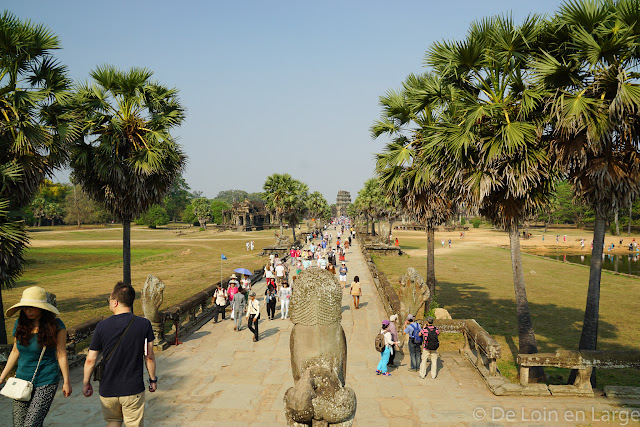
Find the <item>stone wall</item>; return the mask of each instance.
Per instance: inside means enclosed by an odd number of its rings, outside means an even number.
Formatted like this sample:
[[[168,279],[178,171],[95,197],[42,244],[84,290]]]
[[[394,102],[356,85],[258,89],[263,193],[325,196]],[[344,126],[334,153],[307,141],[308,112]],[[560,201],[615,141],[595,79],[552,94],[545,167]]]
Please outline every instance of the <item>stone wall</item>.
[[[358,232],[357,238],[366,263],[372,276],[373,280],[386,312],[388,316],[400,313],[401,309],[400,299],[384,274],[380,271],[372,260],[371,256],[368,251],[365,243],[361,236],[363,235]]]

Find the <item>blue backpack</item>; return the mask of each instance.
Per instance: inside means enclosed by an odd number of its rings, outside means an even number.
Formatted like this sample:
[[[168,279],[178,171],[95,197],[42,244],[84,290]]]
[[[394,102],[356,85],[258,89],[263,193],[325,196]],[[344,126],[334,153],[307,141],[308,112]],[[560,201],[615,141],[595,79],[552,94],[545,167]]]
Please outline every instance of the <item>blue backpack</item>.
[[[414,343],[417,344],[421,344],[423,340],[423,336],[419,334],[419,333],[421,329],[419,325],[415,322],[411,324],[411,326],[413,331],[411,334],[411,339],[412,337]]]

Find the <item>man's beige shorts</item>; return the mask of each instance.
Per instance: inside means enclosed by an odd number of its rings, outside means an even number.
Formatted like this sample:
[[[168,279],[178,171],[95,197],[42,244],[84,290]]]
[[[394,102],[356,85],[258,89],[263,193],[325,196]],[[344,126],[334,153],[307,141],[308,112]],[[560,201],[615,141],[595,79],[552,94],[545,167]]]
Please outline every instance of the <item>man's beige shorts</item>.
[[[143,421],[145,397],[144,392],[139,394],[127,396],[115,397],[104,397],[100,396],[102,407],[103,417],[106,422],[124,422],[125,427],[143,427]]]

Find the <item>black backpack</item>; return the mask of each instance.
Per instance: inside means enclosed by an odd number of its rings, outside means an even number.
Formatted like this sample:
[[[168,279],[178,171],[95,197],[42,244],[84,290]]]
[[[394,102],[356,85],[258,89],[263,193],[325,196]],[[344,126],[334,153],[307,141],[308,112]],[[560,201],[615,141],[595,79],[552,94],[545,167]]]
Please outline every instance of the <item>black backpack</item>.
[[[425,348],[428,350],[437,350],[439,347],[439,340],[437,331],[436,327],[432,326],[428,326],[425,328],[427,332],[425,344]]]

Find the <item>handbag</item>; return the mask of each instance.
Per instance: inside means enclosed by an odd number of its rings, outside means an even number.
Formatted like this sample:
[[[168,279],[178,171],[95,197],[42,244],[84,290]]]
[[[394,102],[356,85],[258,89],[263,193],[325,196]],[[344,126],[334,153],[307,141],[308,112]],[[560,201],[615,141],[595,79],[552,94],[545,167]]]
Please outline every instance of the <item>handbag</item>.
[[[33,382],[39,369],[39,365],[43,357],[46,347],[43,347],[37,366],[31,381],[28,381],[14,377],[9,378],[6,382],[5,386],[0,390],[0,394],[12,399],[20,401],[30,401],[33,389]]]
[[[101,381],[103,377],[106,363],[114,352],[120,343],[122,339],[137,316],[134,315],[129,323],[121,335],[119,339],[116,344],[107,356],[102,358],[95,368],[93,374],[93,381]]]

